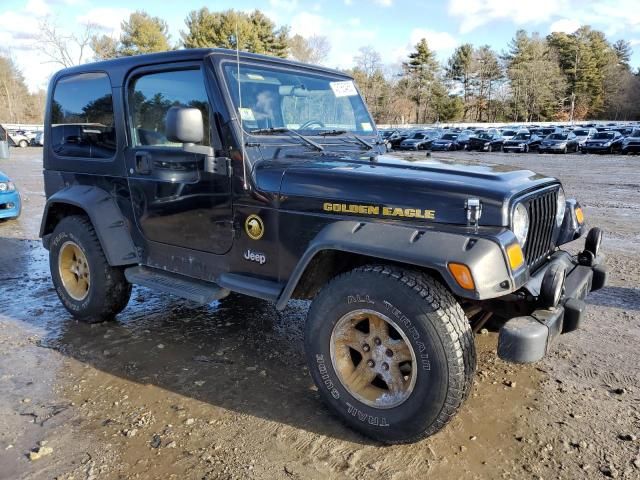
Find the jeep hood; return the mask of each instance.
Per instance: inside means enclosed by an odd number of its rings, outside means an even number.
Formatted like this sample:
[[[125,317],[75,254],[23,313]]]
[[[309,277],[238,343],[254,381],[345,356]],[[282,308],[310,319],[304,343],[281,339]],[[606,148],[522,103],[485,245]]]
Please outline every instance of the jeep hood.
[[[279,205],[281,209],[326,212],[325,203],[336,204],[342,215],[363,216],[357,212],[349,213],[354,209],[372,206],[402,209],[407,215],[381,216],[390,219],[457,224],[467,224],[465,202],[469,198],[479,198],[484,206],[480,224],[487,226],[508,226],[508,201],[521,194],[554,183],[559,183],[556,179],[507,166],[457,162],[413,157],[396,157],[389,155],[381,155],[373,162],[366,157],[354,158],[336,155],[320,155],[309,158],[298,158],[273,162],[260,162],[253,173],[259,186],[261,178],[274,178],[274,170],[280,170]],[[434,212],[433,219],[420,220],[420,215],[410,215],[418,211]]]

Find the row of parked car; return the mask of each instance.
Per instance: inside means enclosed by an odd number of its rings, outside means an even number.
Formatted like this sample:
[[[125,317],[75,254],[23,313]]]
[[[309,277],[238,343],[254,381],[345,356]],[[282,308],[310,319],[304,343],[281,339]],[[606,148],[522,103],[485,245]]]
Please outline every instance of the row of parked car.
[[[511,126],[499,128],[484,128],[470,129],[456,128],[396,129],[385,129],[380,132],[388,150],[417,150],[448,151],[461,150],[493,152],[498,151],[512,152],[569,153],[573,152],[592,153],[640,153],[640,125],[621,125],[611,124],[603,125],[590,124],[570,126]]]

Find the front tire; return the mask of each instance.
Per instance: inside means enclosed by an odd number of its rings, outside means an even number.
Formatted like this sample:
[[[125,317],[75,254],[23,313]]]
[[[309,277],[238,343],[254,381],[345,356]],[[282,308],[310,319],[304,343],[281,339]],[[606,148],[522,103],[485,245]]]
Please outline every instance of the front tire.
[[[475,344],[468,320],[457,302],[447,289],[436,280],[422,273],[386,266],[365,266],[337,277],[324,287],[311,304],[305,328],[305,348],[311,374],[323,399],[337,416],[349,426],[365,435],[385,443],[401,443],[415,441],[438,432],[453,418],[471,391],[476,364]]]
[[[66,309],[78,320],[88,323],[95,323],[111,319],[125,308],[130,298],[132,286],[125,278],[123,268],[111,267],[107,261],[95,231],[90,221],[85,216],[70,216],[62,219],[53,230],[49,255],[51,275],[56,292]]]

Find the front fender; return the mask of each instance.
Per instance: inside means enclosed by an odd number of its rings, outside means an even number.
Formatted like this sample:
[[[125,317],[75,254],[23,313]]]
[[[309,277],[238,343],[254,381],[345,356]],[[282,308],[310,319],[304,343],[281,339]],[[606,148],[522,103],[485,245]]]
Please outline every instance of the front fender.
[[[118,266],[139,263],[140,259],[130,233],[125,219],[112,196],[104,190],[94,186],[74,185],[59,190],[48,199],[45,207],[40,230],[40,235],[46,246],[46,238],[53,230],[52,213],[57,206],[70,205],[83,210],[88,216],[95,230],[109,265]]]
[[[514,291],[525,283],[528,278],[528,271],[522,268],[514,277],[507,264],[505,246],[516,241],[512,233],[506,229],[494,229],[493,235],[472,233],[465,227],[461,227],[459,232],[419,229],[414,227],[384,223],[366,223],[354,221],[339,221],[324,227],[310,244],[296,266],[276,304],[277,309],[284,308],[309,263],[318,252],[325,250],[334,250],[365,255],[383,260],[397,262],[438,271],[453,293],[461,297],[480,300],[498,297]],[[462,263],[469,267],[475,283],[475,290],[466,290],[459,286],[448,270],[448,262]]]

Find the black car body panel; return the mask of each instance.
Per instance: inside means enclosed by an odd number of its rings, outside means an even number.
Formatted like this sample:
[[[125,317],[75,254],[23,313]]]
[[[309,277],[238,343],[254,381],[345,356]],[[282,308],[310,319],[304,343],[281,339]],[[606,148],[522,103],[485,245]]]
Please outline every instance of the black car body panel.
[[[541,138],[536,135],[531,134],[526,136],[526,138],[519,138],[518,139],[519,135],[517,135],[513,138],[504,142],[503,143],[503,151],[516,151],[523,152],[537,150],[539,147],[541,142]]]
[[[619,152],[622,150],[624,137],[618,131],[603,131],[598,133],[584,143],[581,148],[582,152],[587,153],[608,153]]]
[[[475,136],[470,137],[467,143],[467,150],[488,151],[501,150],[504,140],[499,134],[495,133],[482,133],[482,134]]]
[[[261,134],[244,131],[230,92],[235,87],[224,78],[225,65],[237,65],[236,51],[214,49],[191,49],[119,59],[64,69],[52,77],[47,104],[44,156],[46,205],[41,232],[46,245],[57,220],[67,212],[85,212],[95,223],[102,242],[117,242],[123,247],[108,254],[113,265],[139,265],[219,284],[225,288],[274,300],[283,308],[310,263],[323,254],[352,254],[378,261],[390,260],[436,271],[457,296],[477,300],[500,297],[520,289],[562,237],[575,237],[575,228],[565,235],[548,213],[561,184],[553,178],[504,166],[489,166],[384,155],[373,120],[360,138],[347,133],[304,138],[286,131]],[[159,72],[201,71],[207,105],[211,111],[207,133],[211,154],[193,153],[192,145],[136,146],[132,139],[141,130],[131,117],[131,110],[137,99],[129,87],[138,76]],[[113,132],[109,138],[113,155],[85,158],[66,156],[53,147],[51,118],[54,92],[62,79],[79,74],[95,78],[107,77],[113,102]],[[537,250],[530,262],[511,270],[505,250],[519,241],[511,230],[511,215],[518,201],[533,209],[544,198],[547,214],[535,218],[530,230],[540,237],[528,243]],[[328,78],[336,82],[352,82],[343,72],[243,52],[239,53],[241,65],[256,65]],[[455,261],[466,262],[478,284],[474,290],[465,290],[458,286],[445,266]],[[467,209],[468,199],[478,200],[483,208],[477,225],[471,221]],[[211,170],[206,166],[210,160],[227,167]],[[121,240],[109,239],[111,226]],[[491,141],[501,145],[500,135],[492,135]],[[97,137],[105,132],[91,125]],[[70,143],[77,146],[78,139],[70,135]]]
[[[622,146],[621,150],[623,154],[632,153],[640,153],[640,129],[634,129],[629,136],[623,139]]]

